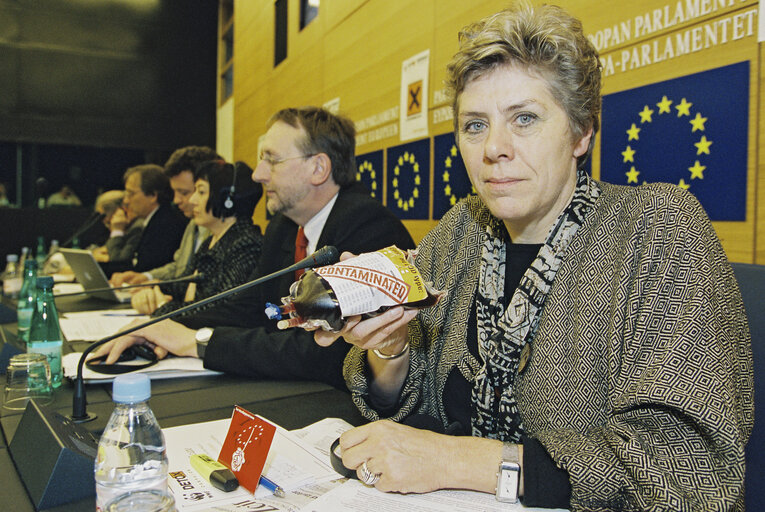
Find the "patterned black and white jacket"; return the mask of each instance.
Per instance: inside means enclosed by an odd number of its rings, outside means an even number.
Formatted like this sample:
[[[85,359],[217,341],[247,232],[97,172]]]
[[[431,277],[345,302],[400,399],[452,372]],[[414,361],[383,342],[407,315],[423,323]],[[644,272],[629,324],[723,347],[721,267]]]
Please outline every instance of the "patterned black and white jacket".
[[[260,257],[263,239],[259,226],[254,225],[250,219],[237,219],[212,248],[209,247],[212,238],[207,238],[193,256],[189,266],[189,273],[199,272],[204,274],[204,279],[196,284],[195,301],[201,300],[244,283],[251,279]],[[160,286],[163,292],[173,296],[173,299],[154,311],[153,316],[159,316],[186,305],[184,299],[188,283],[173,283]],[[203,306],[186,314],[192,314],[208,306]]]
[[[753,426],[753,374],[750,335],[739,290],[723,249],[702,207],[692,195],[672,185],[654,184],[631,188],[600,183],[602,194],[575,235],[546,300],[527,366],[515,379],[514,391],[526,433],[540,442],[557,465],[569,474],[572,510],[743,510],[744,448]],[[456,367],[470,383],[480,364],[469,352],[464,341],[477,286],[482,242],[491,214],[476,196],[459,202],[421,242],[416,262],[425,277],[449,295],[436,306],[422,311],[410,325],[410,367],[393,420],[399,421],[414,413],[430,414],[447,424],[442,397],[447,376]],[[365,352],[354,347],[346,359],[344,374],[354,401],[368,420],[381,419],[369,403]]]

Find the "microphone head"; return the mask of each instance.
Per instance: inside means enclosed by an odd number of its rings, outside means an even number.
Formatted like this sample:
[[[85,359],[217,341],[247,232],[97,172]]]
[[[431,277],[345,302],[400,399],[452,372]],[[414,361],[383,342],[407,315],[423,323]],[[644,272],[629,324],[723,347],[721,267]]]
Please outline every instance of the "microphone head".
[[[202,272],[197,273],[191,281],[191,282],[198,283],[204,281],[205,277],[205,274]]]
[[[325,246],[313,253],[310,257],[314,263],[310,266],[324,266],[331,265],[339,261],[339,253],[336,247],[332,246]]]

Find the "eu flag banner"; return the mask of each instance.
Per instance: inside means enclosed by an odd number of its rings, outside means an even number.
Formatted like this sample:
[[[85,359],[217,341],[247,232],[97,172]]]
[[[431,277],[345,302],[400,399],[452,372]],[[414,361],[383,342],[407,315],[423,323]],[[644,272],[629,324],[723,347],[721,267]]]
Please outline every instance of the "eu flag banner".
[[[381,203],[383,199],[383,150],[376,151],[356,156],[356,179],[365,184],[372,197],[377,198]]]
[[[434,174],[433,197],[433,220],[439,220],[455,203],[474,192],[453,134],[451,132],[434,137]]]
[[[610,183],[636,185],[648,182],[670,182],[688,190],[696,196],[713,221],[745,221],[746,205],[750,67],[747,61],[605,96],[603,101],[601,149],[601,178]]]
[[[430,208],[429,199],[430,139],[428,138],[387,149],[387,199],[386,206],[401,219],[408,219],[427,220]]]

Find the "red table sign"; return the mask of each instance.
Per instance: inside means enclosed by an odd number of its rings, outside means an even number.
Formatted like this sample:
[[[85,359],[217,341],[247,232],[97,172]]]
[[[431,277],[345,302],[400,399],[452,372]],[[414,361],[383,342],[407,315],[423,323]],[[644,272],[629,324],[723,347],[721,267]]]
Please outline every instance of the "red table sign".
[[[229,429],[219,455],[218,461],[228,467],[236,476],[241,486],[254,493],[258,485],[276,429],[274,425],[237,406],[236,406],[230,422]]]

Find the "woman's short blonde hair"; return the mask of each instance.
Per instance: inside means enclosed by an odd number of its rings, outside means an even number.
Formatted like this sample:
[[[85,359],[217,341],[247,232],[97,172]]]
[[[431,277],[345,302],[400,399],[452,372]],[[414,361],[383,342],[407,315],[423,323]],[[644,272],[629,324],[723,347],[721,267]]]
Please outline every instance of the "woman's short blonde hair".
[[[593,132],[587,152],[577,160],[580,168],[590,156],[599,124],[601,105],[601,67],[597,50],[584,34],[581,22],[559,7],[549,5],[533,6],[523,1],[511,7],[465,27],[459,34],[459,49],[448,65],[446,84],[452,96],[455,132],[458,137],[459,96],[469,82],[503,65],[509,64],[518,65],[540,74],[548,83],[552,94],[567,113],[574,138],[578,141],[592,126]]]

